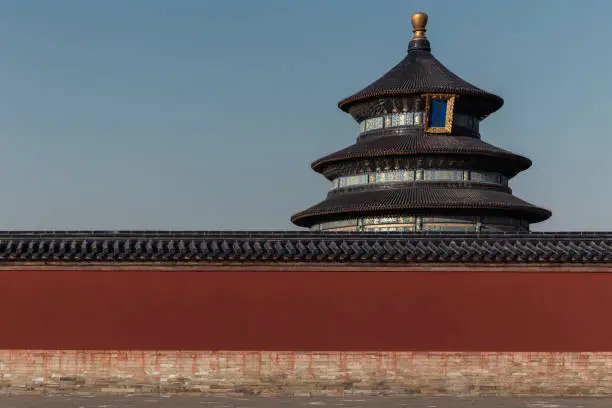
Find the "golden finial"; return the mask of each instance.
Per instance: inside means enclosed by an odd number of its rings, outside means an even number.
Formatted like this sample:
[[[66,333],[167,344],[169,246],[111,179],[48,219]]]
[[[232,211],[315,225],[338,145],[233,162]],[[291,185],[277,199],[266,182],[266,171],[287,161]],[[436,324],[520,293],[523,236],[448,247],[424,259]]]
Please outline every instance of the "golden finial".
[[[427,14],[422,12],[412,13],[411,21],[413,28],[413,32],[414,34],[412,40],[426,39],[426,35],[425,35],[428,18]]]

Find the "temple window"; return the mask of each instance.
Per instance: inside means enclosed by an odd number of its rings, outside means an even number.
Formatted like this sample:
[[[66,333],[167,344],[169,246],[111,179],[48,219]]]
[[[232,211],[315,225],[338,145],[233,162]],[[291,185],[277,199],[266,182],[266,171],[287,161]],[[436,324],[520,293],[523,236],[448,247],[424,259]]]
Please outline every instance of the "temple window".
[[[450,133],[452,129],[455,97],[454,95],[439,94],[426,95],[425,131],[431,133]]]
[[[423,112],[404,112],[400,113],[396,113],[367,119],[360,122],[360,133],[389,128],[404,126],[421,126],[422,120]]]
[[[475,134],[479,134],[479,120],[476,118],[470,115],[455,113],[453,117],[453,126],[463,127],[471,130]]]
[[[421,232],[482,232],[529,231],[529,223],[524,220],[501,216],[490,217],[472,216],[441,216],[391,215],[323,222],[312,226],[311,230],[316,231],[339,232]]]
[[[447,101],[443,99],[432,99],[431,101],[429,113],[429,127],[436,128],[442,128],[446,127],[446,121]]]
[[[422,127],[424,112],[401,112],[367,119],[360,122],[360,133],[362,133],[384,129],[406,126]],[[449,102],[446,100],[434,100],[434,109],[433,116],[438,118],[434,126],[429,129],[437,129],[435,133],[444,132],[448,123],[452,126],[454,124],[471,130],[477,134],[479,130],[479,120],[471,115],[457,113],[452,116],[452,120],[448,119]]]
[[[339,177],[331,181],[331,190],[335,189],[362,185],[386,183],[398,182],[443,181],[472,182],[477,183],[494,184],[504,186],[508,186],[509,179],[505,176],[496,172],[476,171],[449,169],[406,169],[400,170],[382,171]]]

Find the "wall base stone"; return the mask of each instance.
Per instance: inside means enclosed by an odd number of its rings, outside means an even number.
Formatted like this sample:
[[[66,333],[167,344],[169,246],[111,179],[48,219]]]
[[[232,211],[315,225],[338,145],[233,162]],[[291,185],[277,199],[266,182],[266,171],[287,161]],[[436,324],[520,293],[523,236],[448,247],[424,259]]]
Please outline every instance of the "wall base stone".
[[[484,352],[300,352],[152,351],[0,350],[0,393],[140,394],[145,393],[236,395],[340,396],[353,394],[374,395],[535,396],[597,396],[612,395],[612,353]]]

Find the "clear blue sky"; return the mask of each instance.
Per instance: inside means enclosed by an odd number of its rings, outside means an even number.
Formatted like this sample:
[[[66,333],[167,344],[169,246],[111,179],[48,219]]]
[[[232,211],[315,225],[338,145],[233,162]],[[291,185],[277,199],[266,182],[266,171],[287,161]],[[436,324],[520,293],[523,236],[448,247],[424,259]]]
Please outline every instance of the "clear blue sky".
[[[359,126],[335,106],[338,101],[372,82],[403,58],[411,34],[410,13],[421,10],[429,14],[428,34],[434,55],[465,80],[504,97],[505,106],[481,125],[483,139],[533,159],[533,167],[514,179],[510,185],[519,197],[553,210],[552,220],[535,226],[535,230],[612,230],[612,102],[611,1],[391,0],[265,0],[217,1],[195,0],[53,0],[0,0],[0,165],[3,173],[0,206],[0,229],[291,229],[290,215],[324,198],[329,183],[309,168],[311,161],[354,142]]]

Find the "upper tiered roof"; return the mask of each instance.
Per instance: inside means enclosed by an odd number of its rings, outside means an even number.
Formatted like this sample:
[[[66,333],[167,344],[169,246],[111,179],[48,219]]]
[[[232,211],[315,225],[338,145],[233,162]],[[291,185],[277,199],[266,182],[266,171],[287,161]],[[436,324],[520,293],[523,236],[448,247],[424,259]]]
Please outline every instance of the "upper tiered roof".
[[[409,44],[408,53],[404,59],[381,77],[363,89],[339,102],[338,106],[348,114],[350,107],[357,103],[380,97],[398,96],[420,94],[425,92],[438,93],[448,93],[457,95],[477,97],[481,102],[477,113],[481,117],[485,117],[501,108],[503,104],[503,98],[483,90],[467,82],[449,70],[432,55],[430,44],[425,35],[428,16],[424,13],[414,13],[412,19],[414,37]]]

